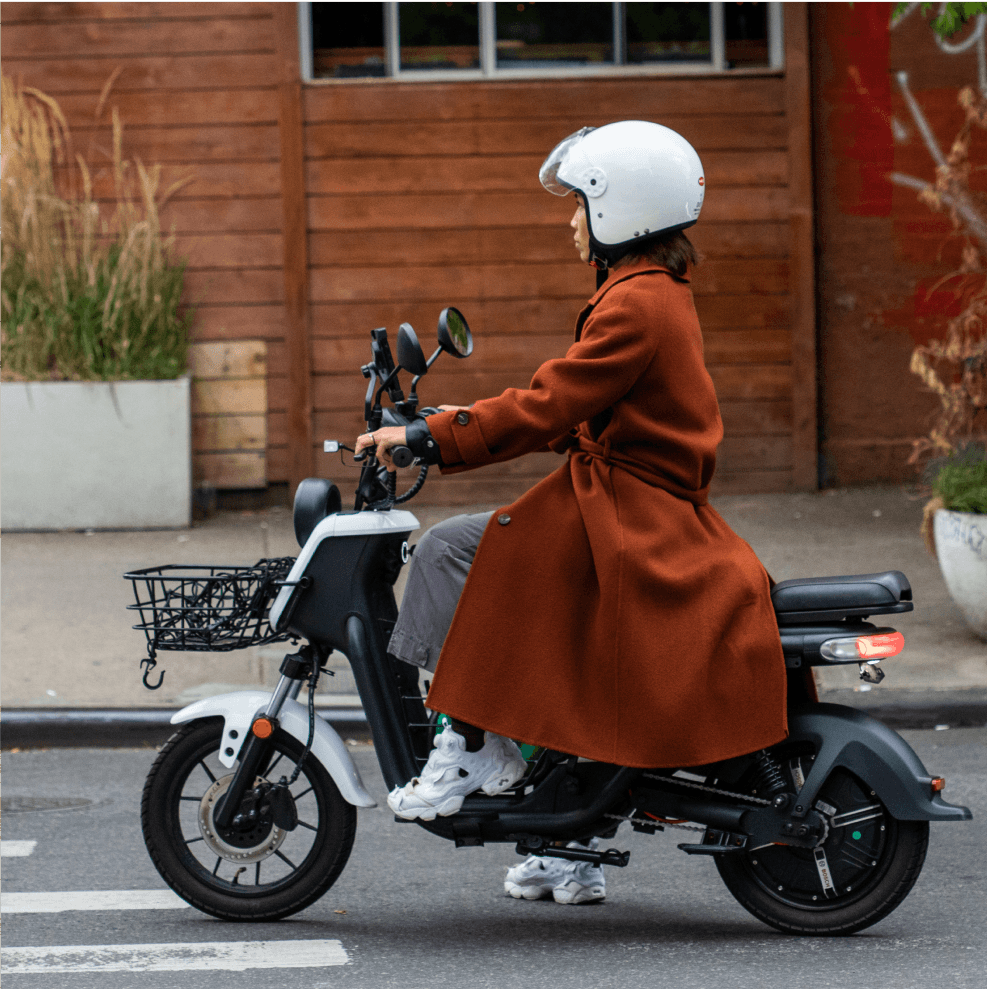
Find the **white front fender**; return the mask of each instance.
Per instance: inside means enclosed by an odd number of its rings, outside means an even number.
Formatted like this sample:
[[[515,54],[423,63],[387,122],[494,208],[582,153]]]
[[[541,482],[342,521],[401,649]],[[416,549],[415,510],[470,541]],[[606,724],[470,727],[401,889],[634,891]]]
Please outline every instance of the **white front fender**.
[[[219,716],[224,718],[224,729],[219,755],[220,762],[228,768],[232,767],[257,715],[265,710],[271,699],[271,694],[261,691],[242,691],[219,695],[197,701],[177,712],[171,719],[171,724],[182,724],[202,718]],[[358,807],[375,807],[376,803],[363,785],[360,775],[345,745],[334,729],[317,715],[311,753],[327,770],[347,802]],[[305,745],[309,732],[308,709],[296,701],[286,700],[278,716],[281,728]]]

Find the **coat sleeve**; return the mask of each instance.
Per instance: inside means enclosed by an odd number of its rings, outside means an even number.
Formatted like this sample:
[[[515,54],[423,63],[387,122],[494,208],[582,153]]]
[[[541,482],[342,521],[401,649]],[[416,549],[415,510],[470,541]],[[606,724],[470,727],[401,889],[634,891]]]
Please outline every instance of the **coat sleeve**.
[[[570,431],[620,400],[650,365],[658,346],[665,294],[656,290],[658,279],[637,277],[617,285],[603,297],[585,322],[579,339],[561,358],[548,361],[539,368],[527,389],[509,389],[498,397],[477,402],[467,410],[431,416],[428,424],[441,452],[444,473],[453,473],[522,456],[548,446],[562,453],[571,444]]]

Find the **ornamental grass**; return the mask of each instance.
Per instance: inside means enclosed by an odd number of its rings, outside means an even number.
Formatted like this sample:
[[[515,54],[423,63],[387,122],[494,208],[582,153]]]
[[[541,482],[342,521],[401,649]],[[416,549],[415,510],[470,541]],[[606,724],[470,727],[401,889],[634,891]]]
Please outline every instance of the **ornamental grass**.
[[[112,199],[104,203],[93,196],[92,168],[74,151],[67,121],[55,100],[37,89],[20,87],[4,76],[2,80],[2,169],[0,175],[2,210],[2,374],[4,380],[146,380],[175,378],[185,373],[192,310],[180,304],[186,263],[173,258],[174,237],[162,233],[160,211],[170,196],[190,180],[183,179],[162,192],[160,165],[147,168],[138,160],[123,159],[123,128],[116,108],[112,109]],[[108,83],[99,102],[98,118],[110,89]]]

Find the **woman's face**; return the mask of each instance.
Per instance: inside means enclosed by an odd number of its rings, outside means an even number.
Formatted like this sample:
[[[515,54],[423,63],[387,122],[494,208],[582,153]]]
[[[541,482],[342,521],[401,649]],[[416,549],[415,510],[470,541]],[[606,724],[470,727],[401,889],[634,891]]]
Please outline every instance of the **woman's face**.
[[[585,210],[585,205],[581,195],[576,193],[576,210],[569,225],[574,229],[574,245],[582,261],[588,264],[590,256],[590,247],[589,234]]]

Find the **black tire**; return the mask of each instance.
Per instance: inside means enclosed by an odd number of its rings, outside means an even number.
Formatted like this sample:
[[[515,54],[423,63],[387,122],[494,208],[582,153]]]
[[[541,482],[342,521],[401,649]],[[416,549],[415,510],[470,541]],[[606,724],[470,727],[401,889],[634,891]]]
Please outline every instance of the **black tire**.
[[[143,792],[141,814],[144,839],[153,862],[166,883],[182,898],[205,913],[229,921],[271,921],[299,912],[322,896],[335,882],[348,860],[355,836],[356,809],[344,800],[330,775],[312,755],[307,758],[297,782],[290,788],[298,809],[299,827],[281,832],[267,814],[249,834],[211,830],[216,800],[234,773],[217,759],[223,730],[222,718],[209,718],[184,725],[163,747],[149,773]],[[290,777],[305,746],[279,729],[271,739],[273,751],[262,776],[275,783],[283,776]]]
[[[798,935],[833,936],[849,935],[868,927],[890,914],[906,897],[918,879],[926,854],[929,830],[927,821],[900,821],[893,818],[872,791],[847,772],[837,769],[822,787],[818,799],[837,811],[828,818],[834,822],[819,849],[805,849],[777,844],[717,857],[717,867],[724,882],[737,901],[756,917],[781,932]],[[824,888],[823,874],[829,873],[829,888]]]

